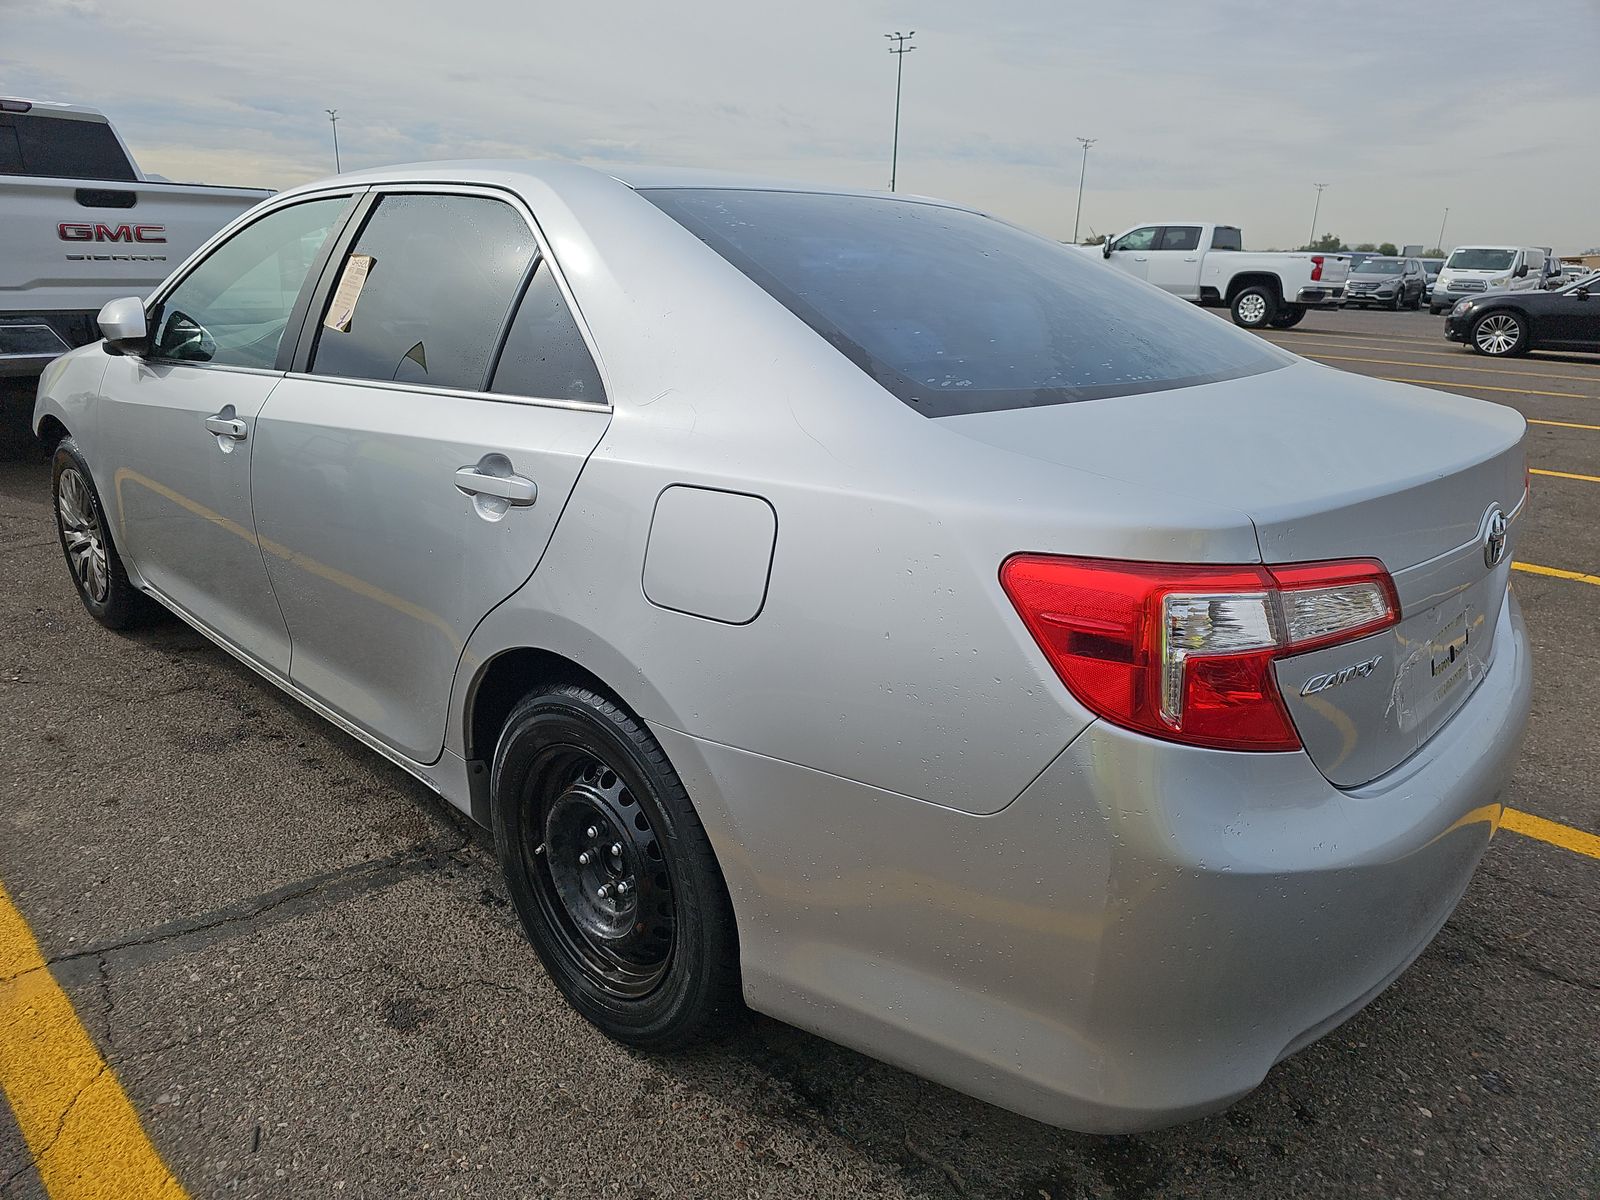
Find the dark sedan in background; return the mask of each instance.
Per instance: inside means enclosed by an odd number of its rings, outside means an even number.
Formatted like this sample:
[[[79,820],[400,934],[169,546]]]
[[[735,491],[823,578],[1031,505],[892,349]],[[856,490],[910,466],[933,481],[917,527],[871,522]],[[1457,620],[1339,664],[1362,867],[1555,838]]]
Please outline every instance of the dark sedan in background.
[[[1555,291],[1500,291],[1460,300],[1446,318],[1446,336],[1450,341],[1463,342],[1481,354],[1492,356],[1514,356],[1538,348],[1600,352],[1600,273],[1594,273]]]

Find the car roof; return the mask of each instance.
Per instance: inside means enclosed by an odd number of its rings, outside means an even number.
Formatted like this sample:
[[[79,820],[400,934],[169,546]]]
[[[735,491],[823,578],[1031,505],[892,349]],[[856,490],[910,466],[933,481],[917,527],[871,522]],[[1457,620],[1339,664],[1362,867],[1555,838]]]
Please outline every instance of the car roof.
[[[778,179],[747,173],[641,164],[593,166],[565,160],[533,159],[472,159],[413,162],[352,171],[306,184],[294,191],[326,187],[333,177],[344,183],[362,185],[402,182],[449,182],[482,181],[514,187],[519,180],[559,186],[563,180],[609,178],[633,190],[665,188],[781,191],[880,197],[959,208],[963,206],[933,197],[818,182]]]
[[[65,117],[71,119],[85,119],[100,123],[108,123],[106,117],[100,110],[84,105],[60,102],[31,100],[25,97],[0,96],[0,100],[5,100],[28,105],[27,114],[50,117]]]

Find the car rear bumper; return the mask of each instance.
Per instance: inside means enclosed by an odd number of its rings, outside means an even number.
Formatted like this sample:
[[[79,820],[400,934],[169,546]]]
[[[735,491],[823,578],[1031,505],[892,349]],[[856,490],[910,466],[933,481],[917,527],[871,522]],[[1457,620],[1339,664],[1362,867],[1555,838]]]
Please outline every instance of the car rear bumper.
[[[1314,307],[1329,308],[1336,307],[1344,289],[1342,284],[1328,287],[1312,287],[1302,288],[1296,295],[1294,303]]]
[[[1421,752],[1377,781],[1349,792],[1333,788],[1303,753],[1239,754],[1169,745],[1098,722],[1083,733],[1010,805],[989,817],[973,816],[657,727],[713,838],[737,911],[746,997],[752,1007],[1036,1119],[1091,1132],[1125,1132],[1160,1127],[1219,1109],[1256,1086],[1273,1064],[1359,1010],[1422,951],[1454,909],[1501,816],[1497,798],[1517,755],[1529,707],[1530,669],[1526,636],[1514,600],[1504,606],[1495,662],[1473,696]]]

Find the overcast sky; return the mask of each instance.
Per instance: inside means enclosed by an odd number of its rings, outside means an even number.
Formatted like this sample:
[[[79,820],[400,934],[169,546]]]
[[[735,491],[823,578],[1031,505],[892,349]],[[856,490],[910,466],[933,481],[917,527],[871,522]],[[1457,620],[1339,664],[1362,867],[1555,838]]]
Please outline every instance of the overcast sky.
[[[1106,233],[1153,219],[1212,219],[1244,226],[1247,247],[1292,246],[1308,236],[1317,181],[1328,183],[1317,228],[1356,241],[1434,242],[1448,204],[1447,240],[1549,244],[1565,254],[1600,244],[1600,0],[1299,3],[1236,1],[1121,3],[820,0],[780,7],[725,0],[559,4],[522,0],[236,0],[223,4],[0,0],[0,93],[93,104],[113,118],[146,171],[182,180],[286,187],[333,172],[327,108],[337,108],[344,167],[470,156],[559,156],[596,164],[630,161],[713,167],[874,187],[887,186],[895,72],[883,32],[915,28],[917,49],[906,57],[899,188],[971,203],[1055,237],[1071,237],[1080,163],[1077,134],[1098,137],[1089,158],[1082,229]]]

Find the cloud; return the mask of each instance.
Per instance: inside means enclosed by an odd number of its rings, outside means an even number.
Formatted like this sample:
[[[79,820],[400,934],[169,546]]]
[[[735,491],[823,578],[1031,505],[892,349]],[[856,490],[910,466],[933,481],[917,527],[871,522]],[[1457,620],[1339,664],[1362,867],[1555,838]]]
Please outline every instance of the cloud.
[[[1083,222],[1104,232],[1156,217],[1216,218],[1245,226],[1249,245],[1296,244],[1310,227],[1313,181],[1329,181],[1319,224],[1354,240],[1432,241],[1445,204],[1455,239],[1526,241],[1572,248],[1597,240],[1592,213],[1600,166],[1584,140],[1600,118],[1600,88],[1587,64],[1600,58],[1600,14],[1586,0],[1544,0],[1506,29],[1503,3],[1457,0],[1446,16],[1431,8],[1355,0],[1332,9],[1241,0],[1137,6],[1016,0],[1004,7],[926,0],[907,6],[824,0],[768,18],[762,7],[722,0],[662,5],[629,0],[586,6],[463,0],[444,6],[403,6],[372,0],[275,0],[271,5],[156,6],[0,0],[6,32],[0,55],[6,86],[22,95],[87,102],[107,110],[150,172],[283,187],[332,170],[331,134],[323,109],[336,107],[345,166],[434,158],[555,155],[603,164],[629,159],[885,186],[892,129],[894,65],[882,32],[912,25],[917,49],[906,57],[899,180],[905,188],[973,203],[1057,237],[1070,235],[1081,159],[1076,134],[1100,138],[1089,158]]]

